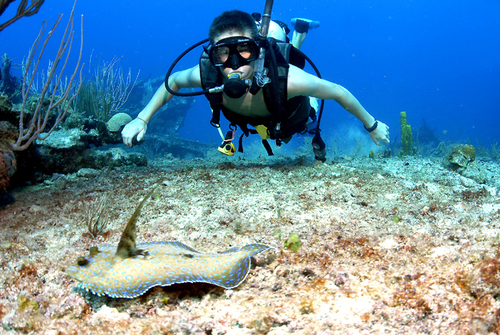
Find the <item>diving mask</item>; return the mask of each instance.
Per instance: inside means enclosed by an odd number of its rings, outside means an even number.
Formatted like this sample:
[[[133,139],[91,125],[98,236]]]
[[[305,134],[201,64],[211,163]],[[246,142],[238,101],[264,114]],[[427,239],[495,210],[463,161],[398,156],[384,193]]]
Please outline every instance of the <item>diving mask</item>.
[[[206,50],[209,56],[210,61],[214,66],[221,67],[231,68],[234,70],[255,60],[258,59],[260,49],[256,41],[247,37],[241,36],[236,36],[223,39]]]

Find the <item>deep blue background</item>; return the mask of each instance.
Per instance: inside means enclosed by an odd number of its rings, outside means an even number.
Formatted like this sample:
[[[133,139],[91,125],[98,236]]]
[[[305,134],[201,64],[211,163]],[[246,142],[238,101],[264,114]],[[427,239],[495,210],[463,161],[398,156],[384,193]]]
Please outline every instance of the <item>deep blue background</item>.
[[[382,1],[292,0],[274,2],[273,18],[288,22],[294,17],[304,17],[321,21],[321,27],[310,32],[302,49],[315,61],[325,78],[348,88],[373,115],[390,126],[393,140],[399,131],[399,112],[408,112],[408,120],[415,128],[420,126],[423,117],[444,139],[461,134],[460,141],[480,139],[487,147],[493,141],[500,141],[500,0],[443,0],[439,1],[388,0]],[[107,61],[116,56],[123,56],[119,65],[136,73],[140,69],[140,78],[163,76],[171,63],[184,49],[207,36],[207,30],[213,18],[225,10],[236,9],[261,12],[265,2],[235,1],[216,2],[210,1],[145,1],[139,6],[137,1],[109,1],[81,0],[77,3],[75,27],[79,35],[79,15],[84,14],[84,60],[87,64],[91,52]],[[47,0],[37,15],[19,20],[0,33],[0,53],[6,53],[20,63],[38,32],[42,20],[48,19],[51,25],[59,12],[66,14],[58,31],[62,32],[72,6],[72,0]],[[199,98],[189,115],[181,135],[206,141],[217,136],[208,124],[210,111],[205,99]],[[335,103],[327,102],[323,127],[325,131],[341,137],[346,128],[362,128],[361,124]],[[178,66],[178,70],[196,64],[199,52],[193,52]],[[56,37],[45,53],[50,56],[59,45]],[[2,22],[12,15],[19,0],[0,18]],[[73,53],[77,54],[79,39],[78,35]]]

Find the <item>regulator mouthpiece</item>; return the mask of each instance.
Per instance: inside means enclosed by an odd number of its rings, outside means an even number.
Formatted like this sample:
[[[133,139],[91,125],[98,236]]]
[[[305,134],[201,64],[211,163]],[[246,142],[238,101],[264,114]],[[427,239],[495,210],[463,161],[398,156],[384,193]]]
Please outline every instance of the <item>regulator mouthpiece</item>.
[[[228,75],[228,79],[223,86],[223,91],[228,97],[236,99],[244,95],[248,90],[251,85],[251,81],[249,79],[245,80],[241,79],[241,73],[233,73]]]

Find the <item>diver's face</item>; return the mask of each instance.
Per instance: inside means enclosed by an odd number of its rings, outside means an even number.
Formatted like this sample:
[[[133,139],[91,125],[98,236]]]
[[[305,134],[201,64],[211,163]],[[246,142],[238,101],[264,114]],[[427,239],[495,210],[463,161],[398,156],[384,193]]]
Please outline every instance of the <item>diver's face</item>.
[[[233,73],[238,73],[241,75],[241,79],[252,79],[254,72],[254,65],[255,61],[252,61],[247,64],[239,67],[235,69],[228,67],[221,66],[219,67],[224,76],[222,77],[226,78]],[[225,39],[238,36],[244,36],[250,38],[252,38],[250,33],[247,32],[243,33],[239,31],[229,31],[221,33],[215,40],[216,44]]]

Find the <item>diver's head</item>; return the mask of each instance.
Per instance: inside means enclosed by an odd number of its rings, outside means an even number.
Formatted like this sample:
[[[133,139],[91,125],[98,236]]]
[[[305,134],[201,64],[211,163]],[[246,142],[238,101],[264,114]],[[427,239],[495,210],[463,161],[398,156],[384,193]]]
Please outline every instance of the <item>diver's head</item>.
[[[249,14],[238,10],[234,10],[223,13],[214,20],[209,30],[210,46],[207,50],[211,61],[213,65],[219,67],[224,75],[224,78],[228,78],[232,73],[237,73],[241,75],[241,79],[251,79],[253,76],[253,61],[257,59],[259,54],[259,48],[255,40],[259,35],[255,19]]]
[[[245,36],[255,40],[259,35],[257,25],[253,17],[249,14],[245,12],[237,10],[233,10],[224,12],[214,19],[209,29],[209,35],[210,43],[213,45],[222,39],[221,35],[229,33],[237,34],[236,36]]]

